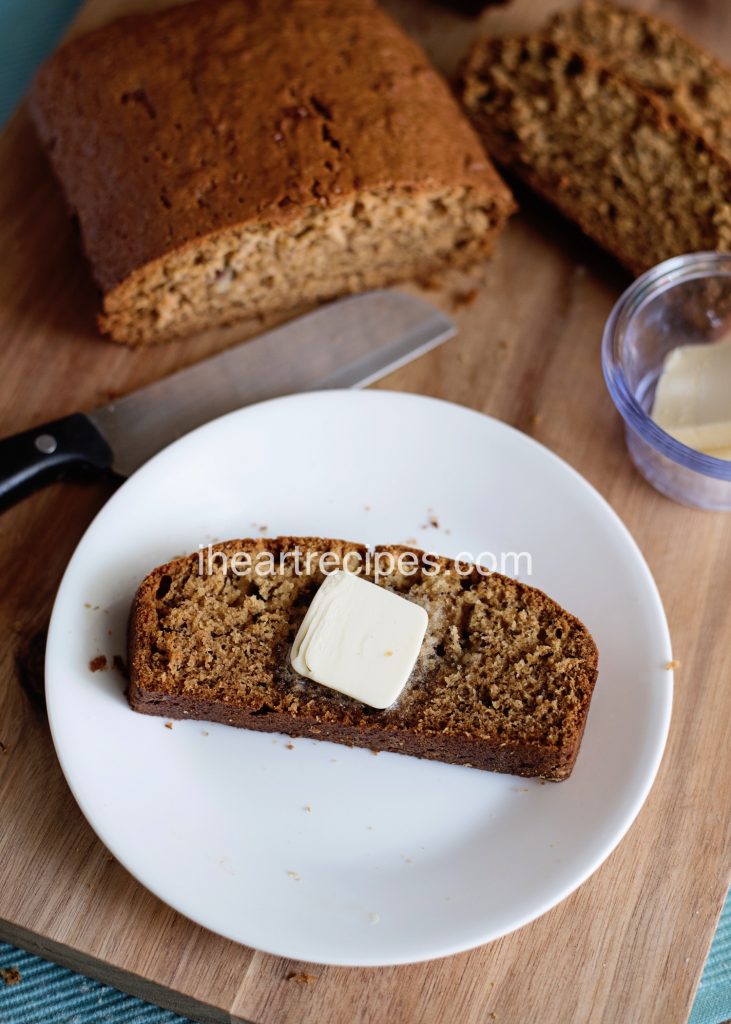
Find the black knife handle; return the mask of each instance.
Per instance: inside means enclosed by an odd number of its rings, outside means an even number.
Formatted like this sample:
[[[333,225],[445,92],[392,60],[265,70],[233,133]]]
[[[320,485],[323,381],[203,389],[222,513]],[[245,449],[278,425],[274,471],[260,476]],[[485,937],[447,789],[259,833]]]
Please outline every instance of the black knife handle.
[[[82,414],[74,414],[13,436],[0,440],[0,511],[9,507],[24,497],[46,485],[78,471],[99,474],[111,468],[113,455],[109,445],[88,417]]]

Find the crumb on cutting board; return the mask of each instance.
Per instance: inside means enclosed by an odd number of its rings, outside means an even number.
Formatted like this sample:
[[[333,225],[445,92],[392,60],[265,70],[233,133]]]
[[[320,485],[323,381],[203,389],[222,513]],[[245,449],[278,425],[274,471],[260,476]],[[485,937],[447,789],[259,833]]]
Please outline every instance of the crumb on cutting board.
[[[418,286],[427,291],[440,291],[444,286],[442,281],[435,277],[431,277],[430,276],[417,278],[417,282]]]
[[[173,729],[173,721],[169,721],[165,723],[165,728],[171,730]]]
[[[102,654],[96,656],[89,661],[89,668],[92,672],[105,671],[108,666],[106,656]]]
[[[679,660],[673,659],[664,664],[664,668],[669,671],[671,671],[680,668],[681,664]]]
[[[479,294],[478,288],[471,288],[469,289],[456,291],[451,294],[450,299],[451,307],[453,312],[472,306],[475,302]]]
[[[296,982],[303,985],[311,985],[317,980],[317,976],[306,972],[293,972],[288,974],[286,980]]]

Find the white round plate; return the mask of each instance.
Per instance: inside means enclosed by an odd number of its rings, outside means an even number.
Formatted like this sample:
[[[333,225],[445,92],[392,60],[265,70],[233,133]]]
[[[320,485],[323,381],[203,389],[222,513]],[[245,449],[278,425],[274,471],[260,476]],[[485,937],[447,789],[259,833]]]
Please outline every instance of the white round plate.
[[[123,485],[96,517],[71,559],[55,604],[47,645],[47,701],[54,742],[68,784],[93,829],[114,855],[143,885],[184,915],[226,937],[284,957],[341,965],[389,965],[438,957],[480,945],[531,921],[565,897],[602,863],[636,817],[655,775],[666,739],[672,696],[671,651],[666,619],[653,579],[635,543],[610,507],[575,471],[539,444],[496,420],[445,402],[386,391],[332,391],[287,397],[244,409],[204,426],[162,451]],[[265,530],[270,535],[314,535],[377,543],[411,542],[449,556],[463,552],[530,553],[532,576],[523,557],[521,577],[545,590],[587,623],[600,649],[600,673],[577,766],[568,782],[549,784],[388,754],[184,720],[167,729],[164,720],[131,712],[119,672],[89,670],[95,655],[124,655],[127,617],[135,588],[150,568],[212,540],[251,536]]]

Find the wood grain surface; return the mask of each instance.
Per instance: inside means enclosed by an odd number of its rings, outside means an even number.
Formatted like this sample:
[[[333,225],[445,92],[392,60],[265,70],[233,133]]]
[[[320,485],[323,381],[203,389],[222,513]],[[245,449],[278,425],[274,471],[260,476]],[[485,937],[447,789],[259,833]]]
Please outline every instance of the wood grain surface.
[[[627,458],[619,419],[603,384],[598,350],[604,319],[627,279],[620,269],[546,208],[520,191],[522,213],[512,221],[492,262],[475,273],[446,277],[427,297],[457,316],[459,337],[384,381],[384,387],[436,395],[488,412],[530,434],[569,461],[603,493],[634,533],[660,586],[679,662],[670,741],[657,781],[635,825],[600,870],[562,905],[511,936],[469,953],[428,964],[377,970],[334,969],[285,961],[222,940],[177,915],[138,885],[100,845],[74,802],[55,758],[39,691],[44,630],[63,569],[89,521],[114,490],[112,482],[56,485],[0,516],[0,937],[201,1020],[289,1024],[350,1024],[359,1021],[570,1024],[673,1024],[686,1020],[728,883],[731,774],[727,728],[731,719],[731,516],[683,509],[658,495],[639,477]],[[22,109],[0,141],[0,435],[106,401],[245,336],[241,328],[135,353],[98,339],[93,328],[96,294],[51,176]],[[447,72],[454,68],[476,25],[419,0],[394,0],[390,7]],[[725,1],[647,3],[675,19],[722,56],[731,53],[731,6]],[[554,4],[517,0],[511,7],[482,16],[485,27],[528,27]],[[131,7],[127,0],[89,0],[81,19],[87,27]]]

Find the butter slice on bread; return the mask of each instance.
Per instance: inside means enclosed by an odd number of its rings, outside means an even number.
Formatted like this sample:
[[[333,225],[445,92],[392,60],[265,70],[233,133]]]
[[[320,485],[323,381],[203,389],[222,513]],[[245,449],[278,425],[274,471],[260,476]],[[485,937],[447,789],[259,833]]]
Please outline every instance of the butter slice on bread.
[[[395,705],[379,711],[298,675],[290,666],[289,651],[305,613],[324,577],[318,556],[332,552],[326,568],[364,569],[366,550],[362,545],[321,538],[237,539],[214,547],[210,566],[197,554],[179,558],[150,572],[138,589],[129,623],[130,705],[139,712],[167,717],[208,720],[258,730],[319,739],[514,774],[561,781],[570,775],[578,753],[597,674],[598,650],[586,626],[539,590],[496,573],[491,574],[399,546],[374,549],[392,557],[372,581],[425,608],[430,622],[413,672]],[[297,551],[310,558],[310,571],[297,573],[292,553]],[[237,551],[246,557],[231,563]]]

